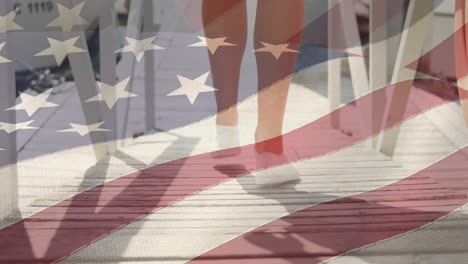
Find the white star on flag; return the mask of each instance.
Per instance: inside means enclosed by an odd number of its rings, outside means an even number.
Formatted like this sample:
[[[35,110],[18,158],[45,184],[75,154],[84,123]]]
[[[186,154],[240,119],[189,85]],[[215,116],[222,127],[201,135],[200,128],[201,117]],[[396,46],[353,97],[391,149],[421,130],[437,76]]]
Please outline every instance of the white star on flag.
[[[19,30],[23,29],[22,27],[15,23],[14,23],[13,19],[14,20],[16,15],[15,11],[13,11],[8,14],[4,16],[0,16],[0,33],[4,33],[11,30]]]
[[[238,46],[235,44],[224,41],[228,38],[224,37],[218,38],[208,38],[199,36],[197,37],[201,40],[198,42],[190,45],[189,47],[207,47],[211,54],[215,54],[219,47],[226,46]]]
[[[117,50],[116,53],[119,53],[130,52],[134,54],[138,62],[140,62],[143,57],[145,52],[148,51],[165,49],[154,44],[152,43],[155,41],[156,37],[152,37],[141,40],[134,39],[129,37],[126,37],[128,44],[121,49]]]
[[[122,99],[139,96],[136,94],[132,93],[125,90],[128,84],[130,77],[118,83],[114,86],[104,83],[98,81],[98,85],[100,92],[99,94],[87,100],[86,102],[90,102],[103,101],[105,102],[109,109],[112,109],[119,99]]]
[[[48,98],[52,91],[52,89],[50,89],[36,96],[33,96],[26,93],[22,93],[20,96],[22,102],[10,108],[6,109],[7,110],[25,110],[28,115],[30,117],[40,109],[40,108],[57,107],[58,105],[47,101]]]
[[[277,60],[281,57],[282,54],[287,52],[290,53],[298,53],[298,51],[293,49],[288,48],[290,44],[278,44],[278,45],[261,42],[261,43],[264,47],[254,50],[256,52],[268,52],[272,54]]]
[[[12,61],[2,56],[0,56],[0,64],[4,63],[8,63]],[[2,42],[4,43],[0,43],[0,51],[2,51],[6,43],[7,42]]]
[[[34,122],[34,120],[33,120],[21,123],[14,124],[16,123],[6,123],[0,122],[0,131],[4,131],[9,134],[15,132],[19,130],[32,129],[37,129],[39,128],[29,126],[30,124]]]
[[[181,87],[166,96],[178,96],[182,95],[187,97],[192,105],[193,105],[197,98],[200,93],[209,92],[214,92],[218,90],[205,84],[210,73],[208,72],[193,80],[179,75],[177,77],[181,85]]]
[[[57,65],[61,65],[67,55],[71,53],[81,53],[86,52],[86,51],[80,48],[74,46],[76,42],[80,37],[74,37],[64,41],[60,41],[55,39],[49,38],[48,39],[50,46],[50,47],[34,55],[35,56],[54,56],[57,63]]]
[[[104,122],[100,122],[95,124],[89,125],[82,125],[73,123],[69,123],[72,128],[63,130],[56,131],[59,132],[70,132],[77,133],[81,136],[84,136],[89,134],[92,132],[106,132],[111,131],[100,127],[104,124]]]
[[[74,26],[88,25],[90,23],[84,19],[80,15],[82,10],[84,6],[85,2],[83,2],[70,9],[64,6],[57,2],[59,16],[54,20],[45,26],[50,27],[62,27],[63,31],[68,32],[72,30]]]

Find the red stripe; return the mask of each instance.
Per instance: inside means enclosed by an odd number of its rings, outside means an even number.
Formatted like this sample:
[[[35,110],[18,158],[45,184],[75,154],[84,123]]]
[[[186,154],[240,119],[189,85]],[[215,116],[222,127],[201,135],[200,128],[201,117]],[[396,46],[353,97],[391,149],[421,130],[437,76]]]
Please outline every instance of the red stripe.
[[[242,263],[284,263],[293,264],[306,263],[311,264],[318,263],[367,245],[408,232],[439,219],[468,202],[468,180],[465,174],[468,169],[468,147],[460,151],[424,170],[395,184],[370,192],[317,205],[292,214],[258,228],[231,241],[195,259],[191,263],[203,263],[215,260],[215,263],[228,263],[242,259]],[[414,194],[410,197],[402,197],[392,191],[398,189],[403,191],[407,190],[407,185],[423,179],[429,179],[440,189],[434,189],[432,194]],[[418,184],[421,189],[427,186],[427,182]]]
[[[204,154],[181,159],[159,165],[131,174],[84,192],[57,204],[0,231],[0,263],[50,263],[58,261],[121,228],[157,210],[224,181],[253,172],[255,167],[254,145],[242,146],[242,156],[236,157],[219,160],[213,159],[211,154]],[[359,120],[359,113],[355,108],[355,104],[349,104],[332,113],[288,134],[283,137],[291,162],[318,157],[351,146],[376,134],[381,131],[362,131],[360,135],[348,136],[333,130],[329,127],[331,115],[340,115],[347,127],[359,131],[359,124],[354,120]],[[391,93],[396,89],[410,89],[410,101],[418,101],[419,108],[408,106],[401,123],[429,109],[451,101],[438,98],[411,87],[411,82],[404,82],[384,88],[373,93]],[[366,111],[371,111],[371,103],[374,96],[370,94],[357,100],[360,106],[367,107]],[[448,83],[434,81],[430,89],[444,89]],[[86,230],[75,228],[76,214],[80,214],[79,224],[90,228]],[[242,164],[225,172],[222,164]],[[273,144],[280,139],[273,139],[260,144]],[[109,214],[119,212],[113,219],[109,220]],[[285,164],[286,160],[277,160],[277,165]],[[386,127],[391,127],[400,122],[393,122]],[[148,198],[143,200],[135,200],[135,197]],[[90,171],[87,176],[97,177]]]
[[[447,78],[451,79],[456,78],[460,80],[468,76],[468,60],[466,40],[467,25],[464,25],[453,34],[415,61],[406,66],[407,68],[441,79]],[[437,62],[437,65],[443,65],[435,73],[433,68],[434,64],[429,62]]]

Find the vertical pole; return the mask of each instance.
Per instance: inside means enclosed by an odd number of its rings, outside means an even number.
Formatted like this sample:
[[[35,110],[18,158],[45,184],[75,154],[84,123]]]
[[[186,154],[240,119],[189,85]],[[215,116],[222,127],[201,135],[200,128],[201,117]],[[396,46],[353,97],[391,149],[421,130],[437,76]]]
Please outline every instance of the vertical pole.
[[[457,82],[459,93],[459,97],[462,111],[464,116],[465,122],[468,126],[468,78],[464,69],[468,66],[468,56],[467,58],[468,51],[466,40],[468,36],[468,31],[466,27],[466,23],[468,22],[468,12],[467,3],[463,0],[457,0],[456,5],[455,16],[454,31],[456,32],[462,30],[463,34],[459,34],[455,36],[455,53],[457,57]]]
[[[468,127],[468,99],[466,95],[468,94],[468,80],[467,78],[463,78],[465,79],[458,80],[457,85],[458,83],[459,94],[463,96],[460,96],[460,101],[461,107],[464,117],[465,122],[467,125]]]
[[[340,107],[341,103],[341,72],[342,60],[341,58],[333,59],[334,53],[333,55],[334,40],[335,42],[337,32],[333,32],[335,31],[334,23],[340,23],[335,16],[334,18],[332,10],[339,1],[337,0],[329,0],[328,3],[328,31],[327,31],[329,47],[328,52],[328,95],[330,103],[329,107],[329,111],[332,112]],[[331,124],[332,128],[336,129],[340,129],[340,117],[338,113],[333,113],[331,116]]]
[[[63,32],[64,39],[69,39],[73,37],[79,37],[79,38],[75,45],[87,51],[84,53],[72,53],[68,54],[68,57],[81,104],[85,119],[86,124],[89,125],[102,122],[100,105],[96,103],[86,103],[87,100],[97,95],[97,86],[88,47],[86,41],[86,37],[82,28],[77,32]],[[104,144],[106,141],[106,136],[102,133],[90,133],[90,137],[94,152],[97,161],[100,161],[108,155],[107,148]],[[69,0],[69,5],[74,2]]]
[[[0,218],[0,222],[10,217],[14,217],[18,210],[18,184],[16,164],[17,160],[16,132],[9,134],[4,131],[0,131]],[[16,111],[2,111],[14,105],[16,98],[15,73],[13,63],[0,63],[0,122],[14,124],[16,123]],[[0,54],[1,56],[11,60],[8,53],[8,49],[11,49],[12,43],[7,42],[7,32],[0,32],[0,43],[6,43]],[[13,4],[11,0],[2,0],[0,3],[0,15],[3,16],[13,11]]]
[[[369,69],[370,72],[369,77],[370,87],[373,92],[387,85],[388,79],[387,53],[388,49],[387,42],[387,21],[381,21],[387,17],[387,9],[388,1],[375,0],[371,0],[370,5],[371,10],[370,15],[370,30]],[[374,94],[372,100],[372,128],[374,132],[380,131],[382,124],[383,116],[385,108],[385,103],[386,99],[384,94]],[[372,139],[372,147],[376,150],[378,143],[378,135]]]
[[[143,20],[143,12],[144,4],[145,0],[132,0],[130,4],[129,11],[128,20],[125,35],[127,37],[135,39],[140,39]],[[136,60],[133,54],[127,53],[121,53],[121,59],[117,67],[117,77],[119,80],[123,80],[131,76],[128,86],[129,91],[133,91],[133,81],[135,70],[136,64]],[[125,139],[127,132],[127,127],[129,118],[130,104],[130,100],[127,100],[126,107],[119,112],[123,114],[122,127],[120,128],[123,136]]]
[[[404,81],[410,81],[406,85],[412,85],[411,80],[414,80],[416,73],[414,70],[406,68],[407,65],[419,58],[423,50],[426,37],[429,28],[432,15],[432,1],[424,0],[411,0],[407,14],[405,25],[400,44],[394,71],[392,78],[392,85]],[[393,123],[397,122],[403,118],[408,102],[410,89],[403,89],[409,87],[399,87],[399,89],[395,89],[391,97],[384,116],[387,119],[383,122]],[[381,151],[388,156],[393,156],[396,146],[401,127],[401,125],[398,125],[392,129],[385,132],[382,137]]]
[[[115,52],[118,48],[116,45],[116,13],[113,6],[110,9],[104,10],[103,14],[99,15],[100,60],[100,76],[101,82],[113,85],[117,82],[116,66],[116,56]],[[114,152],[117,148],[116,139],[118,139],[118,128],[119,128],[117,115],[118,111],[118,105],[115,105],[113,109],[104,111],[104,118],[106,121],[106,127],[111,130],[108,134],[108,149],[110,153]],[[116,97],[115,92],[112,96]]]
[[[354,11],[353,1],[346,0],[342,0],[339,7],[340,9],[340,16],[342,20],[344,39],[348,48],[347,52],[350,53],[348,59],[351,76],[355,98],[358,98],[367,94],[370,92],[367,68],[363,50],[360,38],[359,29],[356,14]],[[361,126],[361,130],[368,131],[372,129],[370,125],[372,117],[372,113],[368,110],[368,106],[362,105],[362,103],[358,102],[357,109],[359,113]],[[365,143],[370,147],[371,143]],[[363,134],[369,134],[368,132]]]
[[[155,76],[155,69],[154,52],[148,52],[145,57],[145,127],[146,131],[150,131],[155,129]],[[154,5],[153,4],[153,0],[146,0],[144,7],[144,21],[143,30],[145,38],[153,36],[155,32],[153,12]]]

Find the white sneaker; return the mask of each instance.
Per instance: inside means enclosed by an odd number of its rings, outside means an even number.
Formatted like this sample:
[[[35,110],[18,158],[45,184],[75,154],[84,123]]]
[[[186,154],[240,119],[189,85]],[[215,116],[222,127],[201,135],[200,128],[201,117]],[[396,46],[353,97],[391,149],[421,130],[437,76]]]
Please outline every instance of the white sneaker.
[[[260,186],[272,185],[276,185],[280,184],[299,180],[299,173],[293,164],[289,163],[279,166],[275,166],[280,159],[284,161],[285,157],[281,155],[277,155],[273,153],[265,152],[267,153],[256,154],[257,169],[258,168],[262,170],[254,173],[256,184]]]
[[[216,128],[217,139],[218,149],[223,151],[218,151],[213,153],[213,157],[218,158],[237,156],[242,152],[239,147],[240,145],[239,135],[239,131],[237,126],[225,126],[217,125]]]

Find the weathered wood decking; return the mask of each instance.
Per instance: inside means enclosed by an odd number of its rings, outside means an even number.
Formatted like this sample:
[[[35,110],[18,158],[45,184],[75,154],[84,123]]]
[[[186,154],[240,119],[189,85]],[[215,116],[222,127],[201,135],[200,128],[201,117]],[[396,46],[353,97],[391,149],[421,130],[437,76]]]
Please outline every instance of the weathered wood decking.
[[[259,189],[250,175],[228,181],[184,199],[142,219],[112,234],[69,257],[63,263],[182,263],[196,257],[257,227],[316,204],[370,192],[404,179],[458,150],[468,143],[468,132],[458,105],[453,103],[431,110],[404,123],[394,159],[358,144],[347,149],[315,159],[302,161],[296,164],[302,180],[299,184],[269,189]],[[216,150],[213,117],[189,126],[142,137],[125,143],[115,155],[95,166],[91,147],[82,147],[23,161],[18,166],[18,208],[23,218],[83,191],[141,169],[183,157]],[[330,261],[330,263],[434,263],[443,258],[448,263],[457,263],[466,257],[467,231],[466,210],[461,210],[440,221],[401,237],[371,246]],[[391,223],[401,221],[400,226],[410,225],[391,210],[391,204],[419,199],[424,200],[439,199],[448,203],[461,198],[447,196],[448,191],[440,188],[429,176],[404,182],[406,188],[396,188],[383,195],[369,193],[375,204],[388,206],[389,214],[382,210],[372,211],[374,217],[366,223],[355,217],[356,209],[335,218],[339,223],[321,223],[306,221],[300,226],[320,233],[321,229],[342,227],[344,237],[354,234],[352,230],[361,224],[373,224],[383,233]],[[324,93],[326,86],[322,74],[314,72],[321,67],[297,75],[289,99],[284,132],[294,130],[328,113],[328,101]],[[73,92],[68,99],[25,146],[19,155],[26,157],[47,151],[51,144],[65,144],[67,138],[55,133],[67,123],[80,121],[79,101]],[[252,97],[240,105],[241,145],[252,143],[256,123],[256,98]],[[131,101],[131,127],[143,128],[142,97]],[[173,109],[161,101],[157,109],[157,116],[182,117],[187,109]],[[67,223],[80,227],[87,214],[72,213]],[[122,216],[111,213],[102,216],[102,223],[90,223],[81,227],[90,228]],[[234,255],[219,255],[211,262],[228,261],[238,263]],[[139,197],[120,197],[130,203],[151,199],[143,194]],[[351,100],[349,81],[344,80],[345,103]],[[168,64],[161,64],[159,70],[169,74],[178,73]],[[330,212],[338,214],[346,212],[346,204],[339,204]],[[136,79],[134,93],[142,94],[142,79]],[[280,239],[285,230],[271,228]],[[255,257],[264,261],[271,257],[266,253]],[[160,73],[158,83],[168,83]],[[94,204],[82,211],[98,210]],[[324,246],[324,255],[334,247],[329,245],[328,249]],[[99,194],[105,201],[106,192]],[[341,133],[335,129],[329,133]]]

